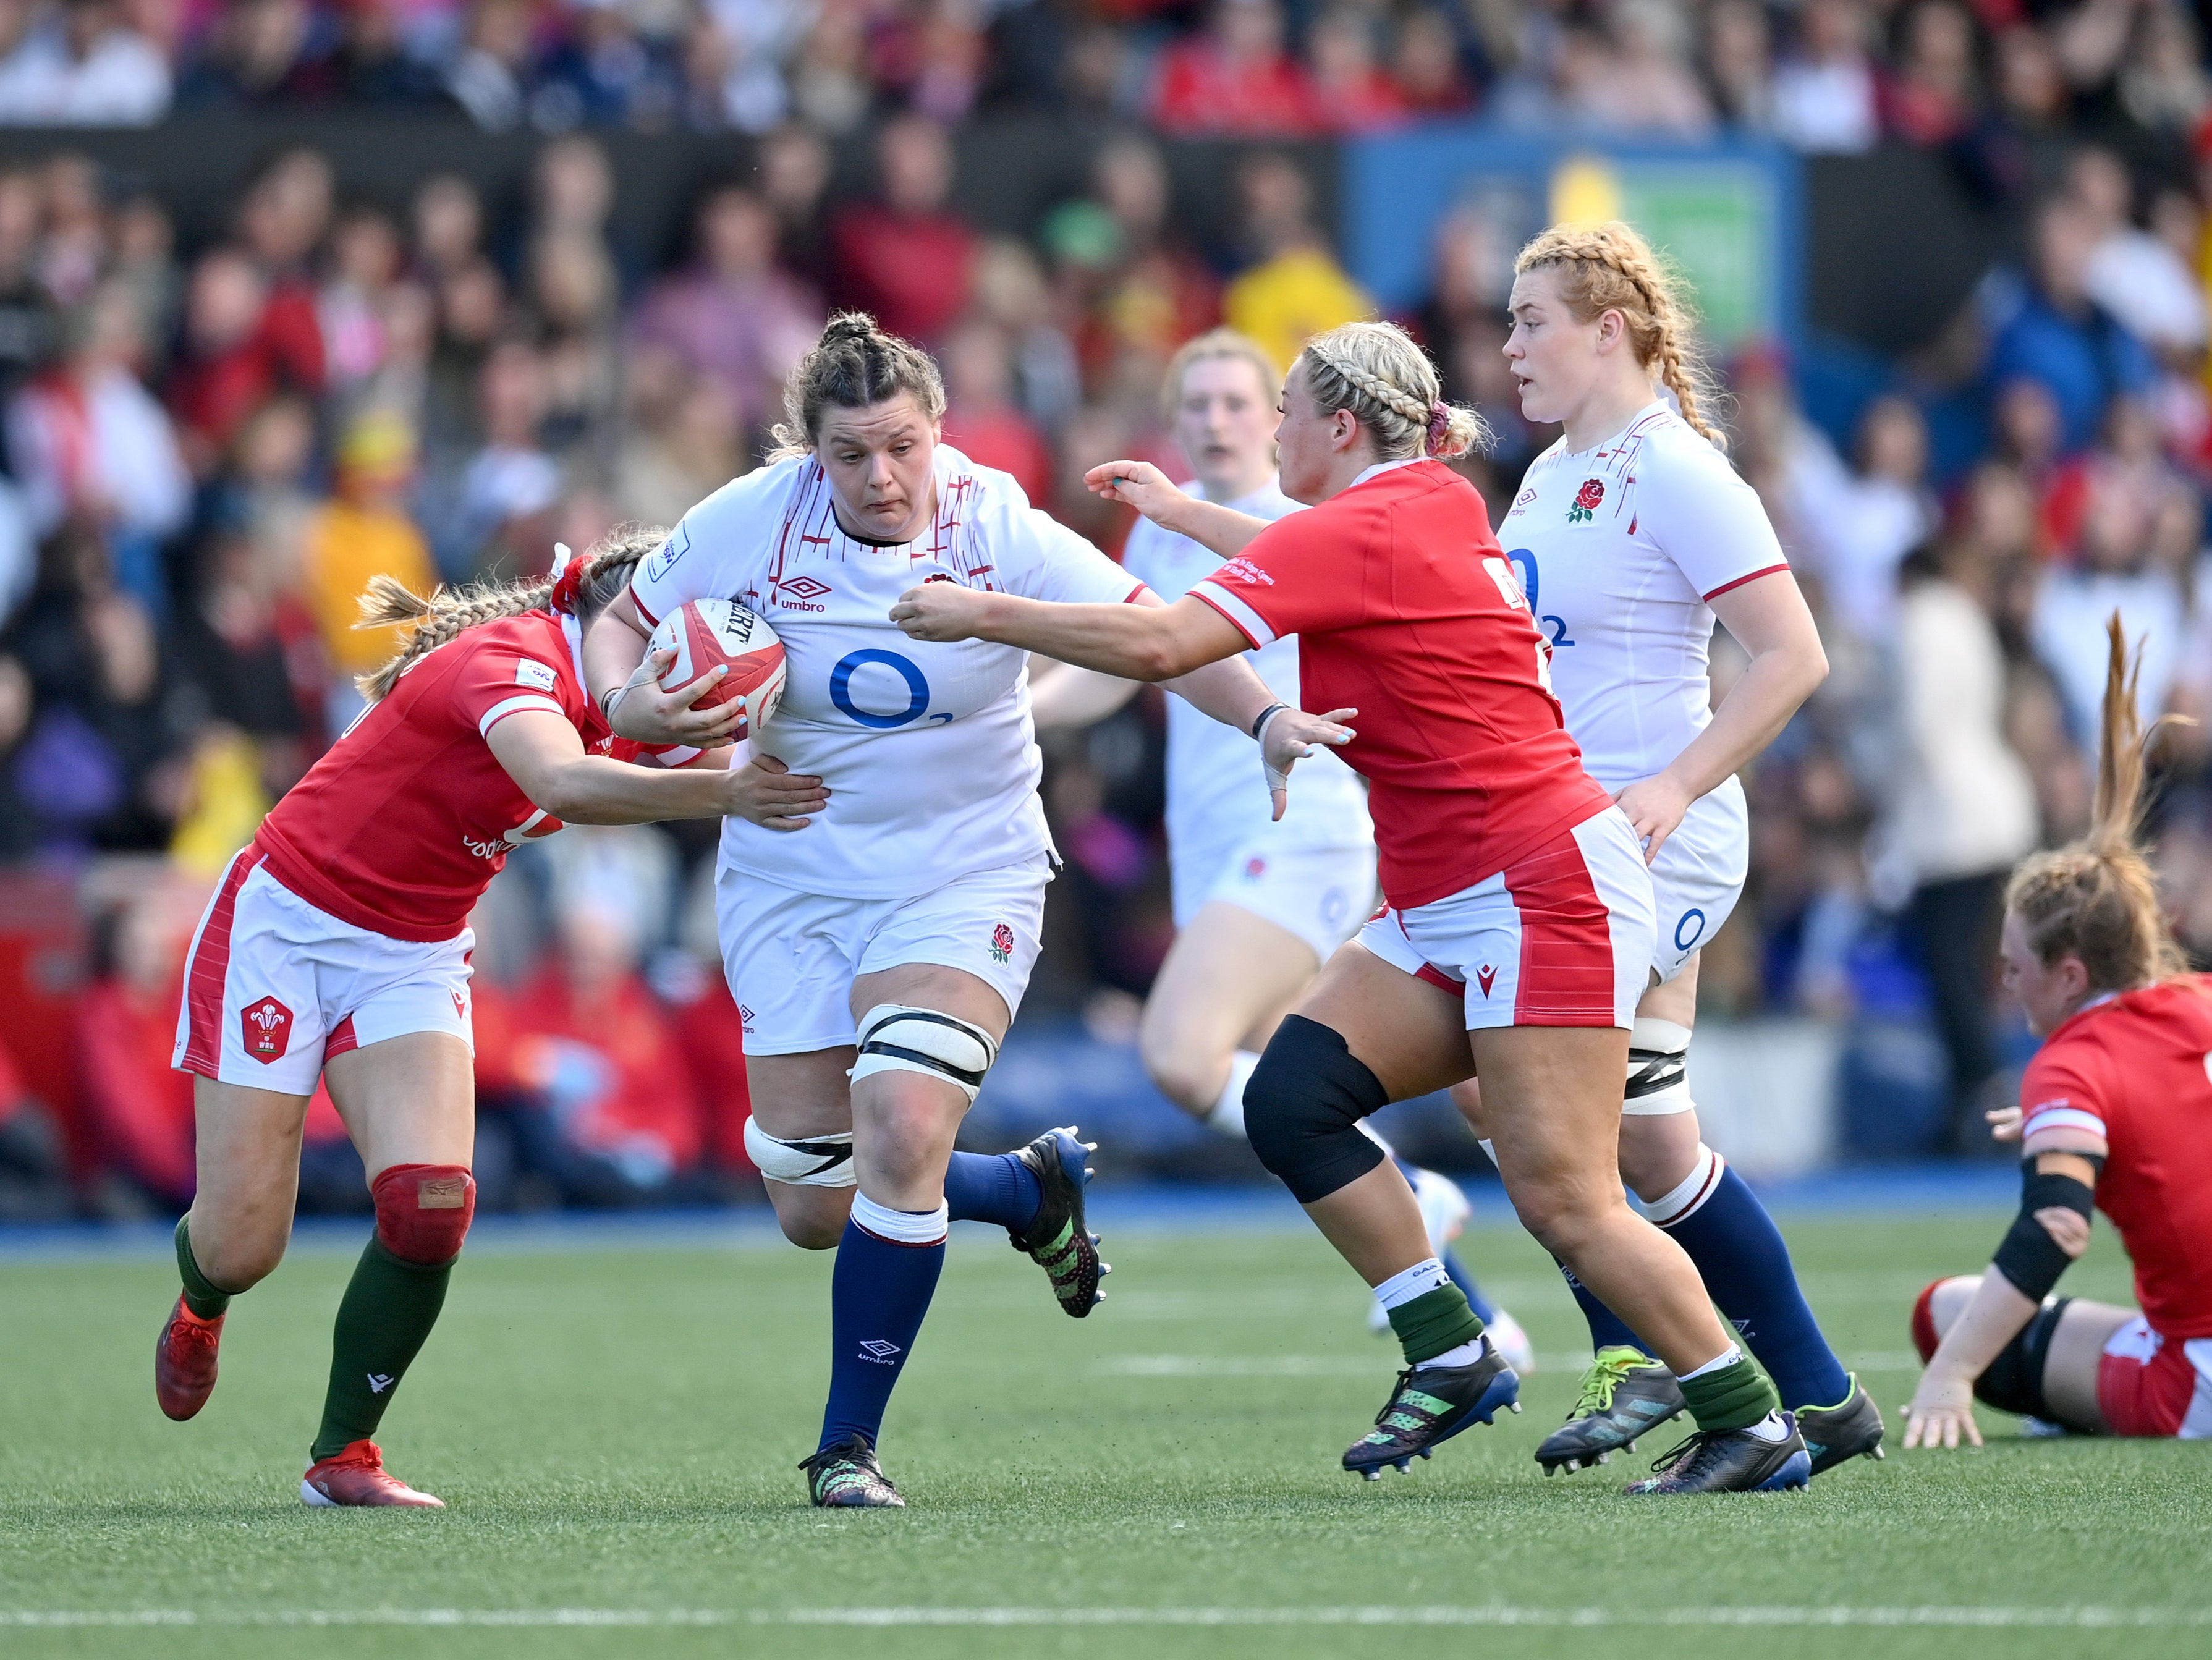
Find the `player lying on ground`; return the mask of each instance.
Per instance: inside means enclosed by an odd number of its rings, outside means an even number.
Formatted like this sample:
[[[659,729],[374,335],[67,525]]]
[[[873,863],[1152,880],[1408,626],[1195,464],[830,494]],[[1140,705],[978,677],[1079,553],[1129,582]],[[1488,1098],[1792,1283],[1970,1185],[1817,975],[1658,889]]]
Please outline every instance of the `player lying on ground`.
[[[1342,752],[1369,782],[1387,911],[1336,954],[1270,1041],[1244,1098],[1251,1144],[1390,1310],[1408,1362],[1372,1432],[1346,1451],[1346,1468],[1372,1476],[1515,1402],[1518,1383],[1431,1252],[1411,1189],[1358,1124],[1384,1104],[1482,1075],[1496,1159],[1523,1225],[1644,1337],[1675,1373],[1699,1428],[1637,1493],[1802,1487],[1810,1460],[1767,1379],[1729,1341],[1681,1248],[1627,1207],[1616,1169],[1627,1041],[1655,944],[1650,880],[1629,821],[1582,765],[1547,686],[1547,649],[1472,485],[1435,458],[1464,453],[1480,432],[1474,416],[1441,404],[1436,369],[1400,330],[1357,323],[1317,336],[1292,367],[1277,435],[1283,489],[1314,508],[1272,524],[1184,496],[1149,465],[1116,461],[1091,472],[1092,486],[1229,559],[1166,610],[1041,603],[948,583],[910,589],[894,613],[915,638],[998,640],[1127,678],[1164,679],[1297,633],[1307,700],[1361,721]]]
[[[1630,1040],[1619,1162],[1634,1207],[1676,1240],[1796,1414],[1816,1473],[1881,1446],[1880,1411],[1834,1356],[1802,1295],[1784,1239],[1753,1190],[1703,1141],[1686,1077],[1700,950],[1734,911],[1748,870],[1749,824],[1739,771],[1766,746],[1827,672],[1816,629],[1756,494],[1726,463],[1719,435],[1698,413],[1703,375],[1673,282],[1638,232],[1619,222],[1546,231],[1518,255],[1506,354],[1528,418],[1564,423],[1564,435],[1531,464],[1499,534],[1551,649],[1552,685],[1589,772],[1615,797],[1644,843],[1657,906],[1656,951]],[[1547,1472],[1602,1462],[1680,1410],[1676,1381],[1616,1314],[1569,1275],[1590,1328],[1595,1358],[1575,1408],[1535,1455]],[[1707,666],[1716,613],[1751,660],[1716,712]],[[1480,1086],[1472,1080],[1454,1092],[1480,1134]]]
[[[998,645],[914,645],[887,618],[897,594],[917,582],[1140,610],[1160,602],[1099,551],[1028,503],[1014,482],[939,443],[945,391],[930,356],[856,314],[834,318],[790,379],[779,456],[695,507],[590,634],[586,667],[616,731],[642,740],[680,743],[701,715],[634,673],[656,619],[695,598],[733,597],[769,620],[786,648],[787,692],[752,750],[829,781],[830,808],[799,833],[777,836],[739,818],[725,825],[719,882],[719,933],[730,986],[743,1011],[753,1115],[745,1134],[787,1237],[804,1247],[836,1250],[830,1392],[817,1450],[804,1462],[815,1504],[872,1506],[903,1503],[876,1460],[882,1420],[937,1286],[949,1219],[997,1223],[1044,1268],[1066,1311],[1087,1316],[1105,1270],[1084,1220],[1084,1149],[1070,1130],[1049,1132],[1017,1155],[957,1154],[952,1143],[1018,1009],[1036,958],[1052,851],[1036,791],[1042,762],[1030,733],[1023,652]],[[1176,688],[1212,715],[1246,728],[1273,700],[1242,662],[1198,668]],[[1326,729],[1311,721],[1275,739],[1281,749]]]
[[[2008,885],[2001,952],[2006,983],[2044,1043],[2024,1074],[2020,1108],[1990,1115],[1998,1140],[2019,1140],[2024,1158],[2022,1206],[1984,1274],[1940,1280],[1923,1290],[1912,1310],[1911,1331],[1927,1368],[1907,1411],[1906,1448],[1981,1444],[1972,1400],[2087,1434],[2212,1438],[2212,979],[2191,974],[2168,927],[2153,873],[2136,845],[2144,771],[2143,741],[2120,617],[2111,617],[2100,773],[2091,830],[2081,842],[2023,860]],[[2094,1203],[2112,1219],[2132,1264],[2140,1311],[2051,1294],[2067,1266],[2087,1248]]]
[[[183,1288],[155,1354],[157,1400],[171,1419],[191,1419],[216,1383],[218,1343],[230,1300],[274,1271],[289,1243],[304,1116],[320,1077],[360,1152],[374,1199],[376,1226],[338,1308],[325,1408],[301,1492],[309,1505],[439,1505],[386,1473],[372,1435],[436,1319],[474,1210],[470,911],[514,847],[573,823],[622,824],[737,813],[757,824],[781,824],[823,805],[819,781],[754,765],[665,770],[612,757],[617,741],[582,689],[580,630],[628,581],[632,564],[665,532],[620,532],[546,581],[417,597],[380,577],[362,601],[366,623],[414,623],[404,649],[361,684],[371,707],[280,802],[226,871],[194,937],[173,1064],[195,1074],[198,1193],[175,1234]],[[711,746],[743,710],[732,704],[691,727],[692,744]]]
[[[1177,700],[1169,705],[1166,815],[1176,936],[1146,1000],[1139,1035],[1140,1053],[1155,1083],[1177,1105],[1223,1134],[1244,1140],[1243,1091],[1267,1039],[1335,949],[1358,931],[1373,909],[1376,863],[1373,828],[1359,777],[1326,750],[1308,762],[1281,820],[1270,820],[1266,798],[1252,787],[1248,738]],[[1299,509],[1275,480],[1273,434],[1281,376],[1257,344],[1223,328],[1186,343],[1167,368],[1164,411],[1198,476],[1188,492],[1269,522]],[[1470,1213],[1466,1196],[1448,1177],[1400,1162],[1420,1205],[1432,1249],[1516,1371],[1529,1369],[1530,1347],[1517,1323],[1490,1304],[1449,1247]],[[1138,691],[1139,683],[1041,659],[1031,666],[1032,713],[1039,728],[1085,726],[1110,715]],[[1124,550],[1123,569],[1170,601],[1220,567],[1221,555],[1140,519]],[[1248,657],[1277,698],[1298,701],[1297,640],[1286,636]],[[1370,1305],[1376,1329],[1390,1329],[1379,1305]]]

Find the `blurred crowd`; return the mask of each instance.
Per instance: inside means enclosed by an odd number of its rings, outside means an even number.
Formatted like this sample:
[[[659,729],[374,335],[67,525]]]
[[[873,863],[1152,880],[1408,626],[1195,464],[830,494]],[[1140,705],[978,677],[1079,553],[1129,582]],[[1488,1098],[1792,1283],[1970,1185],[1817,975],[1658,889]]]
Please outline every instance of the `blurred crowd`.
[[[2017,138],[2063,125],[2082,107],[2110,106],[2154,130],[2193,131],[2211,105],[2196,10],[2174,0],[0,0],[0,123],[144,125],[172,110],[445,106],[484,127],[770,130],[793,117],[836,134],[896,106],[957,123],[977,109],[1026,106],[1145,120],[1170,133],[1274,137],[1364,131],[1419,119],[1471,114],[1554,132],[1564,125],[1696,138],[1728,130],[1768,133],[1808,151],[1862,151],[1886,136],[1918,145],[1981,144],[1997,163]]]
[[[1715,1013],[1806,1012],[1844,1023],[1846,1146],[1875,1156],[1964,1150],[2025,1040],[1993,994],[1990,947],[2002,874],[2021,853],[2081,828],[2092,787],[2106,614],[2146,642],[2141,693],[2150,711],[2212,716],[2206,196],[2197,167],[2203,65],[2189,12],[2126,0],[2047,9],[1809,0],[1787,18],[1750,4],[1292,9],[1236,0],[1195,18],[1148,7],[775,4],[313,8],[295,0],[200,9],[87,0],[53,10],[0,3],[0,113],[37,120],[24,87],[154,85],[134,119],[177,101],[463,99],[546,128],[708,119],[685,77],[714,63],[722,119],[759,129],[739,167],[697,190],[676,253],[627,246],[612,231],[616,173],[589,131],[544,138],[518,204],[489,202],[464,172],[422,179],[404,199],[354,198],[313,147],[270,155],[208,242],[181,246],[162,200],[67,152],[0,174],[0,1216],[173,1208],[190,1193],[190,1088],[166,1063],[191,923],[222,862],[361,708],[351,681],[394,643],[352,627],[356,597],[378,571],[414,586],[533,572],[624,520],[665,523],[764,453],[785,373],[834,306],[860,306],[938,352],[950,386],[947,438],[1110,551],[1128,525],[1080,489],[1089,465],[1132,453],[1179,469],[1158,410],[1160,369],[1182,339],[1226,320],[1287,362],[1309,331],[1374,311],[1322,233],[1309,174],[1264,143],[1227,154],[1219,222],[1178,221],[1160,129],[1308,134],[1355,106],[1312,89],[1364,64],[1366,121],[1414,106],[1704,132],[1725,121],[1841,150],[1891,137],[1948,145],[1972,179],[2016,184],[2018,246],[1926,349],[1857,368],[1845,394],[1771,343],[1723,362],[1735,461],[1764,497],[1820,617],[1836,673],[1754,772],[1754,873],[1743,910],[1706,952],[1705,997]],[[488,1205],[707,1202],[748,1189],[739,1043],[702,894],[713,828],[569,831],[517,857],[476,919]],[[1048,742],[1047,804],[1064,857],[1026,1023],[1123,1037],[1170,937],[1160,821],[1163,712],[1151,692],[1101,726]],[[1499,512],[1550,434],[1520,420],[1500,350],[1514,235],[1472,200],[1437,230],[1431,291],[1405,318],[1498,437],[1469,471]],[[959,213],[954,124],[976,98],[1038,95],[1148,119],[1097,143],[1085,183],[1017,237],[987,235]],[[2182,937],[2212,961],[2212,726],[2166,730],[2154,829]],[[363,1195],[327,1101],[311,1115],[303,1202],[347,1209]]]

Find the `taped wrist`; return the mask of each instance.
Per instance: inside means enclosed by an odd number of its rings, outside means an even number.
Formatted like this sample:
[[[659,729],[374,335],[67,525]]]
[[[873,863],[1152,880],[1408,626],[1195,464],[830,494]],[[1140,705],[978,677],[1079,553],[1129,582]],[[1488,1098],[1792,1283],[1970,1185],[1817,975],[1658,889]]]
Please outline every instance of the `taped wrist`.
[[[2073,1260],[2036,1218],[2036,1211],[2060,1207],[2075,1211],[2087,1221],[2094,1210],[2093,1189],[2072,1175],[2039,1172],[2033,1158],[2024,1162],[2021,1207],[1992,1258],[1992,1265],[2022,1294],[2038,1302],[2047,1297]]]
[[[396,1258],[422,1266],[441,1266],[457,1258],[472,1221],[477,1187],[468,1169],[459,1165],[405,1164],[387,1167],[372,1183],[376,1218],[375,1237]]]
[[[1246,1135],[1263,1164],[1287,1185],[1301,1204],[1318,1201],[1379,1166],[1387,1156],[1378,1142],[1361,1132],[1360,1122],[1389,1103],[1388,1092],[1369,1067],[1350,1054],[1344,1036],[1325,1025],[1293,1014],[1284,1018],[1245,1089]]]
[[[786,1184],[848,1189],[856,1184],[850,1133],[819,1135],[787,1140],[775,1137],[759,1128],[757,1118],[748,1117],[744,1128],[744,1143],[747,1157],[763,1177]]]

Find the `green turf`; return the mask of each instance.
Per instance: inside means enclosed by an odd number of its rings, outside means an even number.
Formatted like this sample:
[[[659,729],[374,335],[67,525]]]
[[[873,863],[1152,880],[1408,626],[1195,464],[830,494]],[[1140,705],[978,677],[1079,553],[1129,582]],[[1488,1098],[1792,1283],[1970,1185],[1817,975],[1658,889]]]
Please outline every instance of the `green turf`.
[[[849,1644],[890,1655],[1464,1653],[1504,1641],[1519,1655],[2203,1654],[2212,1629],[1673,1628],[1368,1629],[1336,1626],[827,1629],[746,1623],[765,1612],[847,1608],[1285,1609],[1501,1605],[1527,1618],[1727,1608],[2104,1608],[2212,1621],[2212,1477],[2206,1445],[2022,1442],[1994,1414],[1985,1452],[1853,1463],[1797,1496],[1631,1502],[1617,1488],[1641,1462],[1546,1481],[1529,1456],[1572,1392],[1558,1368],[1528,1381],[1527,1415],[1464,1435],[1412,1475],[1364,1487],[1335,1468],[1389,1384],[1392,1352],[1364,1332],[1360,1292],[1315,1237],[1241,1233],[1109,1237],[1112,1299],[1085,1323],[1059,1315],[1041,1273],[981,1231],[963,1231],[889,1424],[885,1463],[912,1500],[905,1512],[827,1514],[805,1508],[795,1461],[811,1448],[824,1376],[830,1258],[777,1247],[477,1252],[457,1274],[444,1319],[381,1435],[396,1472],[449,1500],[446,1513],[307,1511],[295,1495],[319,1397],[330,1319],[351,1251],[305,1250],[233,1310],[216,1397],[191,1425],[168,1424],[151,1402],[149,1351],[173,1278],[161,1262],[0,1262],[0,1623],[13,1611],[191,1610],[212,1621],[328,1610],[687,1610],[739,1623],[669,1630],[0,1627],[6,1655],[370,1655],[815,1654]],[[1973,1267],[2002,1225],[1990,1219],[1819,1220],[1789,1229],[1823,1320],[1892,1414],[1912,1385],[1905,1308],[1934,1273]],[[1517,1233],[1475,1233],[1468,1256],[1548,1355],[1573,1350],[1580,1321],[1544,1258]],[[2069,1290],[2124,1298],[2125,1274],[2105,1229]]]

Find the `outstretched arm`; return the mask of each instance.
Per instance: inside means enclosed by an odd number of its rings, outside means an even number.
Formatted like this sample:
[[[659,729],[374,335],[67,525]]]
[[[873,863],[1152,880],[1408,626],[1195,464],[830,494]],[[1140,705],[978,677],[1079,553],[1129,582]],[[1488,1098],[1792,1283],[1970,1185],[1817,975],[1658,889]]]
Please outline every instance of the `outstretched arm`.
[[[1116,460],[1092,469],[1085,475],[1085,485],[1104,500],[1129,505],[1164,529],[1183,535],[1225,558],[1236,556],[1270,522],[1188,495],[1176,487],[1158,467],[1142,461]]]
[[[912,639],[937,642],[981,639],[1020,648],[1105,674],[1150,683],[1170,680],[1247,650],[1249,643],[1223,615],[1198,600],[1184,598],[1173,605],[1060,603],[969,588],[950,581],[933,581],[905,592],[890,613],[890,618]]]
[[[565,717],[527,709],[498,721],[486,738],[495,757],[530,801],[556,818],[577,824],[628,824],[683,818],[738,816],[781,832],[805,829],[811,814],[825,810],[829,794],[818,777],[792,775],[771,757],[756,757],[741,767],[660,769],[587,754],[575,729]]]

